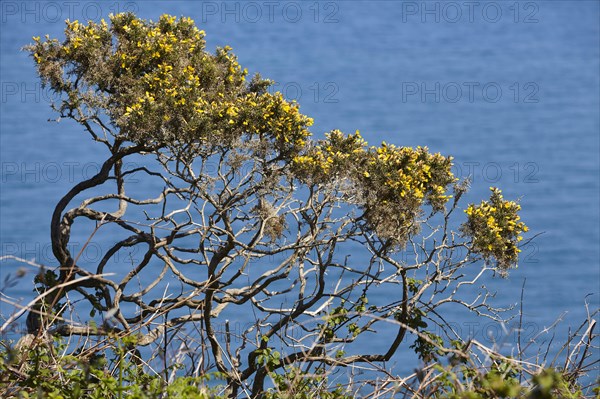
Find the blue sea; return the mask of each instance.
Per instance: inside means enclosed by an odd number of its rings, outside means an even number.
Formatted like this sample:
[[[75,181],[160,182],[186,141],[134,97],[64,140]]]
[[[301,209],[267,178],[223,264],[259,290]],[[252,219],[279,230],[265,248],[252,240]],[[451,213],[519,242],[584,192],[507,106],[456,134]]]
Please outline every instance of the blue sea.
[[[51,213],[58,200],[76,183],[94,174],[106,155],[102,147],[92,142],[79,126],[64,120],[59,123],[47,121],[55,117],[47,104],[54,96],[40,87],[31,58],[20,49],[36,36],[62,37],[65,19],[98,20],[118,11],[132,11],[141,17],[156,20],[162,13],[191,17],[207,34],[208,49],[229,44],[243,66],[277,82],[274,88],[301,105],[301,111],[316,120],[312,130],[316,138],[335,128],[351,134],[358,129],[371,145],[387,142],[402,146],[428,146],[431,150],[455,157],[454,174],[473,181],[465,202],[478,202],[489,195],[489,186],[501,187],[506,198],[521,200],[523,221],[530,227],[529,237],[542,233],[523,249],[521,264],[505,279],[487,277],[484,283],[498,293],[492,302],[498,306],[521,306],[521,288],[525,282],[523,301],[524,339],[533,337],[559,319],[551,347],[556,349],[565,341],[569,330],[581,324],[600,304],[599,208],[600,100],[600,3],[596,1],[551,1],[247,1],[41,2],[2,1],[1,6],[1,80],[0,161],[2,173],[0,200],[0,254],[17,256],[50,265],[55,264],[50,248],[49,229]],[[491,338],[514,344],[514,330],[471,319],[452,319],[462,334],[489,343]],[[3,292],[18,302],[27,302],[32,298],[32,271]],[[0,284],[22,266],[11,260],[0,261]],[[365,351],[376,351],[389,337],[379,335]],[[75,251],[86,243],[84,235],[73,237]],[[403,365],[399,356],[394,359],[399,368],[411,371],[414,365]],[[2,318],[11,313],[10,305],[1,303]],[[100,259],[90,247],[86,257]],[[538,339],[548,344],[550,335]]]

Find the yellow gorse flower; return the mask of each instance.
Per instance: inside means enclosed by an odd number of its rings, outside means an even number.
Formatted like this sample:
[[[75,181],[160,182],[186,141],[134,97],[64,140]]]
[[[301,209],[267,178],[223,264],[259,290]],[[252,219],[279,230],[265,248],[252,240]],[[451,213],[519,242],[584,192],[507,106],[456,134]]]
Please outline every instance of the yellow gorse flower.
[[[491,186],[492,193],[489,201],[483,201],[478,205],[470,204],[464,212],[469,218],[462,228],[463,233],[473,238],[473,251],[482,255],[485,260],[495,259],[499,267],[504,270],[517,264],[518,255],[521,251],[517,245],[523,238],[520,234],[529,230],[523,222],[519,222],[520,218],[518,212],[522,208],[516,202],[504,200],[500,190]]]

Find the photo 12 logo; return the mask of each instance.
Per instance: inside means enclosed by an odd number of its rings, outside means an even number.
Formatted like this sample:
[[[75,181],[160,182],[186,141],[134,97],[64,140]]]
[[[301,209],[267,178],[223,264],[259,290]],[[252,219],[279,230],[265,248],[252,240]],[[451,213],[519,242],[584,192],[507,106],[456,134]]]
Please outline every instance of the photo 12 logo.
[[[1,177],[2,184],[13,182],[28,183],[56,183],[61,182],[74,183],[89,179],[99,173],[103,165],[95,162],[88,162],[84,163],[76,162],[12,162],[7,161],[0,163]],[[138,179],[135,172],[141,166],[136,163],[132,162],[128,162],[123,165],[123,171],[132,171],[125,176],[124,181],[128,183],[138,183]]]
[[[323,2],[319,1],[310,2],[288,1],[266,1],[262,2],[250,1],[205,1],[199,3],[201,10],[201,22],[205,23],[208,22],[219,21],[223,23],[233,22],[238,23],[243,22],[250,23],[267,22],[272,23],[278,21],[282,21],[290,23],[297,23],[303,20],[311,21],[315,23],[323,23],[330,24],[339,22],[339,6],[336,2],[332,1]]]
[[[49,85],[43,87],[40,82],[27,82],[23,81],[19,82],[9,82],[2,81],[0,84],[0,102],[3,104],[20,102],[21,103],[42,103],[42,102],[50,104],[56,103],[60,100],[61,96],[52,90]]]
[[[5,270],[9,270],[12,265],[16,271],[19,267],[26,266],[14,262],[15,258],[34,262],[40,265],[55,267],[57,262],[52,250],[52,244],[49,242],[29,242],[5,241],[0,244],[0,266]],[[103,260],[107,252],[106,247],[107,244],[94,241],[81,240],[69,242],[66,247],[72,255],[76,257],[79,263],[96,265]],[[121,248],[112,255],[107,263],[111,265],[130,265],[141,261],[143,257],[142,247],[134,246]]]
[[[402,1],[402,15],[401,22],[406,23],[475,23],[479,22],[488,23],[498,23],[504,20],[514,23],[519,23],[530,24],[539,22],[538,16],[540,7],[538,3],[530,1],[524,2],[518,2],[504,1],[500,2],[458,1]]]
[[[401,82],[401,101],[404,103],[412,102],[433,103],[455,103],[462,102],[473,103],[477,102],[496,103],[503,99],[517,103],[530,103],[534,104],[540,102],[539,96],[540,88],[536,82],[514,82],[508,85],[504,85],[497,82],[478,82],[474,81],[466,82],[443,82],[437,81],[431,82],[419,81]]]
[[[110,14],[116,14],[124,12],[138,13],[139,9],[138,4],[132,1],[122,2],[100,1],[83,2],[75,1],[65,1],[61,2],[51,1],[2,1],[0,4],[1,20],[2,24],[17,22],[22,23],[63,23],[66,19],[86,21],[90,20],[97,21],[108,16]]]
[[[460,163],[453,163],[452,171],[455,177],[462,179],[470,179],[471,184],[482,180],[488,183],[497,183],[503,181],[509,181],[512,183],[523,183],[528,184],[540,182],[539,176],[540,168],[538,162],[514,162],[509,164],[496,162],[465,161]]]
[[[539,336],[545,330],[536,323],[525,321],[520,324],[514,321],[507,324],[494,321],[483,322],[475,321],[468,321],[460,323],[450,321],[448,324],[449,329],[457,336],[467,339],[474,339],[488,345],[498,345],[513,348],[515,343],[520,342],[526,343],[530,342]],[[438,335],[444,335],[445,331],[438,327],[436,331]]]
[[[309,85],[296,82],[290,82],[282,83],[276,82],[268,89],[270,93],[280,92],[287,101],[298,101],[320,103],[338,103],[339,101],[338,94],[340,90],[338,84],[334,82],[324,82],[326,83],[314,82]]]
[[[419,252],[409,251],[404,251],[399,254],[397,259],[406,264],[407,265],[416,265],[426,263],[433,253],[437,252],[441,254],[450,262],[458,263],[463,262],[465,258],[471,254],[469,248],[462,246],[451,248],[440,248],[425,247]],[[534,241],[526,241],[525,243],[519,245],[520,253],[518,263],[522,265],[525,264],[538,264],[541,260],[541,254],[539,242]]]

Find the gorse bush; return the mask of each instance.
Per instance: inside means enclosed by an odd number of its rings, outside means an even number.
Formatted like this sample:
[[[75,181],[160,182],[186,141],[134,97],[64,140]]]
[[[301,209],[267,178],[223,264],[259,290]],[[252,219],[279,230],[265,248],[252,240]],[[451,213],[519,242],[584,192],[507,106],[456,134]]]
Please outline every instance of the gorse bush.
[[[228,46],[208,53],[204,34],[190,19],[164,15],[154,23],[128,13],[111,16],[109,23],[66,21],[65,39],[37,38],[26,48],[34,58],[41,81],[59,96],[52,106],[60,120],[72,120],[107,152],[98,174],[76,184],[57,204],[51,219],[52,252],[60,267],[39,272],[36,303],[28,309],[28,336],[15,347],[6,343],[2,363],[2,397],[132,397],[136,398],[195,397],[309,398],[396,397],[581,397],[577,379],[587,371],[593,328],[578,333],[583,342],[560,373],[504,356],[478,342],[455,335],[445,316],[446,308],[459,306],[467,313],[501,322],[501,309],[493,308],[483,277],[516,268],[525,225],[518,217],[519,205],[493,188],[490,201],[463,206],[460,200],[469,185],[452,176],[452,157],[430,152],[426,147],[372,146],[358,132],[347,134],[335,129],[317,140],[309,130],[313,121],[279,93],[268,93],[272,82],[257,75],[250,78]],[[84,260],[70,250],[69,241],[75,236],[91,236],[108,245],[100,260]],[[388,365],[399,356],[399,348],[409,348],[420,360],[414,373],[400,376]],[[119,263],[115,259],[127,253],[140,255]],[[477,295],[471,302],[462,299],[465,292]]]
[[[489,201],[482,201],[480,205],[469,205],[465,212],[468,216],[468,221],[462,228],[466,235],[473,237],[473,247],[487,259],[496,259],[500,268],[506,269],[517,262],[519,250],[516,244],[523,239],[520,233],[528,231],[528,227],[523,222],[519,222],[520,218],[518,214],[520,207],[516,202],[504,200],[500,190],[491,187],[492,194]]]

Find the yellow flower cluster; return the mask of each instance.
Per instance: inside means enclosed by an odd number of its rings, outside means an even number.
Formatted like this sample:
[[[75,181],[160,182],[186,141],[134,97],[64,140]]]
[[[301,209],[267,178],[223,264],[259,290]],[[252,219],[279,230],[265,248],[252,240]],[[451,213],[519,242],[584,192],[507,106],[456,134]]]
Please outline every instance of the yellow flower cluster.
[[[456,180],[451,172],[452,158],[443,156],[439,153],[431,154],[426,147],[419,147],[415,149],[408,147],[398,147],[384,143],[379,147],[372,147],[367,161],[363,175],[369,182],[379,190],[383,201],[392,202],[418,202],[425,200],[436,210],[441,210],[451,196],[446,194],[446,187]]]
[[[296,176],[307,183],[323,183],[336,178],[349,180],[361,205],[365,211],[365,217],[371,227],[382,237],[392,238],[399,243],[404,242],[408,235],[418,230],[416,219],[425,203],[431,205],[434,211],[442,210],[450,195],[446,195],[447,186],[456,181],[451,171],[451,158],[429,153],[427,148],[419,148],[398,147],[384,143],[379,147],[369,147],[359,132],[346,136],[337,129],[327,134],[327,138],[293,159],[293,164]]]
[[[444,205],[451,196],[446,194],[447,187],[456,180],[451,171],[452,157],[445,157],[438,153],[432,155],[426,147],[398,147],[384,143],[379,147],[371,147],[366,156],[361,177],[361,182],[367,192],[366,199],[366,215],[371,225],[379,236],[393,239],[402,245],[407,237],[419,231],[417,219],[422,212],[423,204],[429,204],[434,211],[440,211],[444,209]]]
[[[77,107],[88,99],[91,87],[102,101],[93,103],[92,107],[100,107],[113,118],[113,123],[127,139],[137,142],[175,141],[193,143],[200,146],[209,141],[214,145],[231,143],[240,138],[257,139],[266,142],[289,160],[303,149],[310,134],[308,127],[312,125],[312,119],[300,113],[298,105],[285,100],[280,93],[272,94],[265,92],[269,82],[256,77],[250,83],[246,82],[247,70],[241,67],[229,46],[218,48],[214,54],[205,51],[204,31],[198,30],[191,19],[162,15],[157,22],[143,20],[130,13],[111,15],[110,27],[106,22],[81,24],[77,21],[67,21],[65,41],[35,38],[29,49],[37,63],[40,76],[58,92],[68,92],[69,97]]]
[[[138,101],[130,107],[126,107],[126,111],[125,116],[128,116],[132,114],[132,113],[136,113],[141,114],[142,112],[142,108],[143,108],[145,104],[150,105],[154,104],[155,100],[155,99],[149,92],[145,92],[145,96],[141,97]]]
[[[292,160],[296,175],[305,180],[317,183],[329,179],[335,175],[342,177],[347,177],[352,168],[354,162],[362,157],[366,151],[367,144],[358,131],[355,134],[345,135],[339,130],[334,130],[326,134],[326,139],[310,149],[305,153],[297,156]]]
[[[80,24],[78,20],[73,21],[67,20],[66,23],[65,35],[67,39],[63,49],[64,53],[68,55],[74,55],[79,49],[94,47],[98,47],[110,40],[110,33],[106,22],[103,18],[99,24],[91,22],[87,25]],[[39,43],[39,38],[35,41]]]
[[[229,117],[235,117],[235,123],[246,133],[257,135],[268,135],[274,139],[279,151],[287,153],[291,151],[292,156],[298,153],[306,144],[306,140],[312,135],[308,129],[313,123],[312,119],[300,113],[298,104],[286,101],[280,92],[272,94],[268,93],[259,94],[253,93],[248,94],[241,99],[237,108],[231,110],[225,109],[225,114]]]
[[[521,221],[518,213],[521,208],[519,204],[513,201],[504,200],[500,190],[491,186],[492,193],[489,201],[483,201],[478,205],[470,204],[465,211],[468,217],[467,221],[462,227],[462,232],[471,237],[473,241],[473,251],[482,255],[486,260],[495,259],[500,269],[504,270],[517,264],[519,250],[517,243],[522,240],[521,233],[528,231],[528,227]]]

